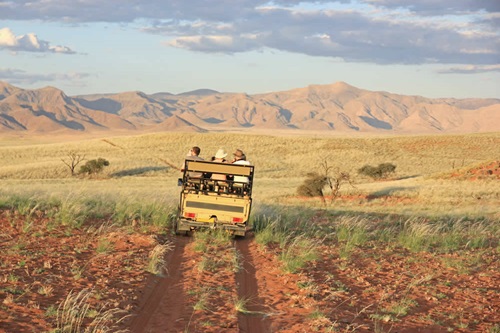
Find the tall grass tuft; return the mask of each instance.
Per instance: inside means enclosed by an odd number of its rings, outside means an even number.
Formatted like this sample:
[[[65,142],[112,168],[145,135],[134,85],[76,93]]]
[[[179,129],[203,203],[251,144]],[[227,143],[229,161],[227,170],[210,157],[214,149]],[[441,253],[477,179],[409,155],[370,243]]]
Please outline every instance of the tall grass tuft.
[[[123,314],[123,310],[117,309],[99,310],[96,312],[90,308],[89,299],[92,294],[92,290],[84,289],[78,293],[71,291],[63,302],[59,305],[56,316],[58,333],[96,333],[119,332],[128,332],[125,330],[117,331],[115,325],[122,321],[125,317],[123,316],[116,321],[116,316]],[[93,312],[93,320],[87,324],[85,323],[91,312]]]
[[[398,243],[405,248],[409,250],[414,252],[425,251],[429,250],[432,243],[436,235],[436,229],[424,219],[418,218],[410,218],[404,222],[401,230],[397,238]]]
[[[82,226],[85,222],[89,216],[89,212],[88,208],[85,203],[77,198],[70,195],[60,202],[59,206],[54,208],[53,217],[56,222],[66,226],[76,227],[77,228]]]
[[[158,200],[154,201],[147,201],[137,198],[126,198],[117,202],[114,211],[113,220],[120,225],[149,225],[167,228],[171,220],[172,211],[176,210],[175,208]]]
[[[22,214],[26,212],[31,210],[31,208],[34,204],[33,203],[35,200],[33,196],[27,195],[21,195],[13,194],[9,195],[4,193],[0,198],[0,208],[14,210],[18,211]]]
[[[411,251],[432,251],[444,253],[448,253],[463,249],[469,248],[476,249],[490,246],[494,246],[494,242],[499,240],[492,236],[498,233],[498,225],[488,220],[472,221],[468,221],[464,218],[456,219],[445,219],[433,221],[423,218],[412,217],[403,222],[397,238],[398,243]]]
[[[287,230],[289,230],[283,222],[281,216],[269,217],[264,217],[259,218],[259,228],[255,231],[256,233],[255,238],[257,243],[264,246],[268,245],[272,243],[276,243],[280,244],[284,242],[288,236]]]
[[[300,236],[296,237],[289,237],[283,242],[281,255],[280,253],[279,258],[283,262],[283,266],[285,271],[291,273],[295,273],[305,266],[309,261],[317,260],[318,256],[316,244],[313,240],[303,237]]]
[[[276,243],[282,245],[287,242],[288,237],[292,236],[297,237],[299,236],[312,238],[325,236],[321,225],[314,222],[313,215],[318,211],[311,209],[301,209],[298,207],[285,209],[279,206],[270,212],[268,206],[265,214],[254,214],[253,219],[253,223],[256,241],[262,245],[267,245],[271,243]]]
[[[335,231],[338,242],[343,242],[349,245],[350,247],[359,246],[365,243],[369,238],[368,231],[367,220],[363,219],[359,217],[339,217]]]
[[[166,253],[170,251],[174,248],[174,244],[171,242],[167,242],[164,244],[159,244],[155,246],[149,255],[149,260],[148,265],[146,270],[151,273],[155,275],[162,275],[167,270],[165,266],[166,263],[165,258]]]

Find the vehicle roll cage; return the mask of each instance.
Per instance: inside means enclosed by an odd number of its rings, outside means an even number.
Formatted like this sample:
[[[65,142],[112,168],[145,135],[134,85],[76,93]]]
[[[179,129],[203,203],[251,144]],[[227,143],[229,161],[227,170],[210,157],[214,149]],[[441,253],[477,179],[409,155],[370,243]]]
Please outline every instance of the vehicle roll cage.
[[[244,165],[223,163],[207,161],[201,161],[185,160],[185,165],[183,173],[183,177],[179,180],[179,185],[183,186],[183,190],[191,192],[193,191],[197,193],[202,192],[206,194],[228,194],[240,196],[251,196],[253,183],[254,169],[253,165]],[[217,179],[212,179],[212,175],[218,175]],[[222,174],[223,180],[218,180]]]

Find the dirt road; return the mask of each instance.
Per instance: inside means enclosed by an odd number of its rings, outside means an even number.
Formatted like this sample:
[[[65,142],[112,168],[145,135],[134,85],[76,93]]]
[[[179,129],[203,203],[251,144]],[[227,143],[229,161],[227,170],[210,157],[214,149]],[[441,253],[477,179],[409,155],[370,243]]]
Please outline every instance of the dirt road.
[[[195,291],[199,290],[200,276],[196,265],[202,260],[202,255],[187,249],[192,239],[188,237],[175,237],[175,248],[166,255],[167,273],[165,277],[152,276],[148,282],[139,303],[137,312],[134,316],[130,325],[130,330],[135,333],[164,332],[199,331],[198,328],[204,325],[203,332],[214,331],[260,333],[271,332],[269,316],[269,310],[264,305],[264,300],[259,294],[259,286],[256,276],[257,267],[255,258],[261,257],[252,237],[234,239],[232,245],[239,254],[239,260],[242,267],[233,275],[220,279],[221,275],[204,272],[201,280],[204,285],[216,284],[232,291],[229,300],[218,300],[213,296],[205,314],[201,311],[194,310],[196,303],[190,302]],[[208,319],[213,313],[218,313],[220,321],[214,322]],[[237,309],[234,302],[242,300],[242,309]]]
[[[175,239],[174,249],[166,255],[167,271],[165,277],[152,276],[147,283],[146,287],[139,306],[138,313],[134,315],[130,330],[137,333],[148,332],[175,332],[182,331],[181,320],[186,318],[185,306],[185,293],[182,282],[184,273],[182,267],[185,248],[190,240],[186,237],[179,237]]]
[[[238,239],[234,241],[235,246],[237,250],[241,254],[241,258],[243,266],[241,270],[236,273],[236,281],[238,288],[238,298],[242,300],[248,300],[247,310],[249,311],[248,314],[240,313],[238,315],[239,332],[254,333],[264,333],[271,332],[270,325],[270,321],[267,316],[268,310],[265,306],[264,300],[259,294],[259,289],[256,274],[257,269],[255,265],[259,256],[254,242],[249,237],[244,239]]]
[[[90,225],[80,229],[59,224],[54,228],[51,220],[42,214],[32,216],[29,221],[22,215],[0,210],[0,248],[1,252],[0,279],[0,333],[21,332],[50,332],[61,326],[60,304],[74,291],[87,291],[90,298],[82,308],[121,310],[112,332],[127,328],[131,333],[180,332],[226,333],[247,332],[372,332],[377,329],[387,332],[497,332],[500,327],[500,264],[497,239],[492,237],[483,247],[466,249],[450,252],[410,251],[400,246],[389,246],[385,243],[371,242],[346,250],[346,243],[321,239],[316,242],[317,258],[294,273],[286,272],[281,259],[283,250],[279,244],[258,245],[251,234],[246,238],[233,240],[208,238],[201,248],[196,237],[154,236],[141,233],[133,233],[110,226],[102,228],[106,221],[94,221],[96,229]],[[153,275],[146,266],[155,245],[173,241],[173,249],[164,256],[168,272],[162,277]],[[93,317],[87,316],[82,324],[90,328]],[[322,223],[319,216],[313,223]],[[119,321],[121,315],[127,316],[125,320]]]

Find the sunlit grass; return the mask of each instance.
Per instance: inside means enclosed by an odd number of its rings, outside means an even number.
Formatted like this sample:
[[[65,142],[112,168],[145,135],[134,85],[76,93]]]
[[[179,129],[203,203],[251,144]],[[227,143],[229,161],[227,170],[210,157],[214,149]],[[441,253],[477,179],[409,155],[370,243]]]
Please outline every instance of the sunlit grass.
[[[397,171],[400,176],[408,176],[432,174],[479,163],[494,157],[498,150],[499,134],[452,135],[434,136],[354,137],[337,137],[275,136],[223,133],[160,133],[154,134],[73,141],[61,143],[35,144],[29,142],[25,145],[0,146],[0,159],[10,161],[0,168],[0,177],[5,178],[31,179],[36,178],[71,178],[69,171],[61,160],[71,151],[75,151],[89,159],[105,157],[111,162],[106,174],[120,173],[126,175],[140,172],[148,176],[169,173],[171,168],[161,160],[171,161],[174,165],[180,165],[185,151],[193,145],[199,145],[202,149],[201,157],[210,158],[223,142],[232,142],[224,148],[229,151],[242,147],[248,154],[248,158],[261,168],[257,171],[261,177],[295,177],[316,169],[323,156],[330,156],[329,164],[336,168],[341,168],[352,173],[365,164],[376,164],[386,162],[392,162],[397,165]],[[275,159],[276,151],[280,152],[280,159]]]
[[[296,273],[301,269],[305,267],[308,262],[316,260],[318,258],[317,249],[316,250],[317,245],[314,241],[304,237],[296,237],[287,239],[282,245],[282,251],[279,257],[283,264],[284,271],[290,273]]]
[[[115,325],[124,319],[123,310],[117,309],[112,309],[104,310],[91,308],[89,301],[93,291],[85,289],[77,293],[73,291],[69,293],[64,301],[59,304],[56,315],[57,326],[58,332],[84,332],[95,333],[118,332],[125,332],[122,330],[117,332]],[[92,319],[90,322],[86,318]],[[121,318],[116,318],[121,315]]]
[[[210,304],[210,298],[214,292],[212,288],[205,286],[196,291],[192,291],[192,295],[196,295],[196,302],[193,306],[193,310],[198,311],[205,311],[209,310]]]
[[[87,139],[62,142],[48,138],[37,142],[28,140],[16,142],[0,139],[0,177],[2,184],[0,191],[0,207],[3,193],[38,196],[49,195],[63,199],[76,193],[89,197],[110,198],[115,201],[125,197],[133,207],[134,198],[173,205],[178,201],[177,179],[181,173],[166,163],[176,166],[181,165],[186,149],[199,144],[204,158],[210,158],[223,142],[231,142],[224,147],[228,152],[242,147],[256,167],[254,193],[254,201],[272,205],[301,206],[325,208],[319,199],[304,200],[296,197],[296,190],[310,171],[321,171],[319,165],[326,159],[333,170],[350,172],[355,187],[345,186],[341,190],[341,196],[326,208],[346,211],[392,213],[407,215],[439,216],[452,214],[456,216],[500,218],[496,204],[499,199],[497,180],[458,181],[442,175],[498,158],[500,154],[500,133],[432,136],[378,136],[364,137],[326,136],[322,137],[304,136],[278,136],[226,133],[160,133],[144,135]],[[61,160],[71,151],[84,155],[86,159],[105,158],[111,163],[98,178],[92,179],[73,176]],[[356,173],[357,169],[366,164],[374,165],[387,162],[397,166],[393,181],[375,182]],[[134,219],[139,223],[142,217],[152,213],[130,207],[115,218],[127,224]],[[67,207],[65,220],[78,213],[78,207]],[[157,217],[157,224],[163,224],[166,217]],[[342,195],[369,199],[345,199]],[[145,210],[155,211],[158,206],[153,205]]]
[[[238,313],[239,313],[247,315],[265,315],[266,313],[259,311],[253,311],[248,309],[250,304],[254,301],[253,298],[249,297],[244,297],[240,298],[236,298],[234,301],[234,310]]]
[[[166,266],[165,255],[174,248],[173,242],[168,242],[164,244],[157,244],[149,254],[149,261],[146,270],[152,274],[161,276],[166,272],[167,268]]]

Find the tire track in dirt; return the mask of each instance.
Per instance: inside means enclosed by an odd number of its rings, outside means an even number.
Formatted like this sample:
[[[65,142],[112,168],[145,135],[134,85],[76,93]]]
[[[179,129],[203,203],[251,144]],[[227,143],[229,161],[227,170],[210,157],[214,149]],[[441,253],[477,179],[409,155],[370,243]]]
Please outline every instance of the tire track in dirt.
[[[246,238],[236,239],[234,242],[235,247],[242,257],[242,269],[235,275],[238,291],[238,299],[249,300],[245,307],[250,313],[239,313],[238,318],[239,332],[244,333],[266,333],[271,332],[270,323],[268,318],[266,318],[266,308],[264,304],[264,300],[259,296],[259,292],[256,274],[255,260],[254,259],[257,254],[256,249],[256,245],[253,240],[253,234],[248,234]]]
[[[184,310],[185,306],[185,292],[183,286],[183,280],[184,276],[182,268],[184,254],[186,245],[192,240],[188,237],[176,237],[174,241],[175,245],[174,249],[167,254],[165,258],[166,264],[168,271],[166,277],[153,276],[147,283],[139,308],[130,325],[130,331],[136,333],[165,332],[178,332],[179,330],[175,323],[182,322],[186,315]]]

